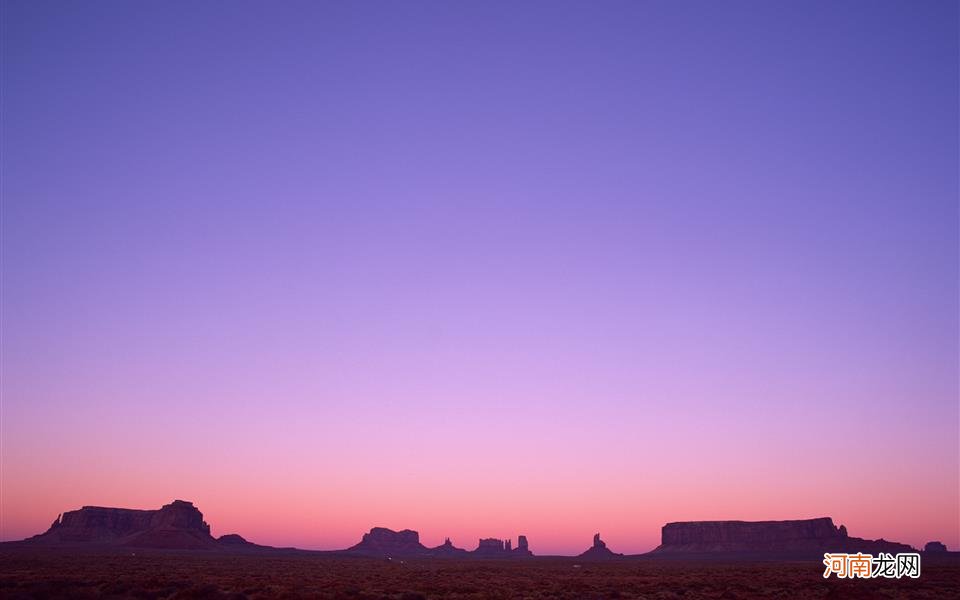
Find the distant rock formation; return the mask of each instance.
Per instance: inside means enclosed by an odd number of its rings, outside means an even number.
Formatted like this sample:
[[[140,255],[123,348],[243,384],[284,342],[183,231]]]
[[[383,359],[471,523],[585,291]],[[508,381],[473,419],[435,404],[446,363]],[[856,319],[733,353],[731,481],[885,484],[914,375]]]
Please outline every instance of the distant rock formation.
[[[624,555],[615,553],[608,549],[605,543],[601,539],[599,533],[595,533],[592,547],[579,555],[580,558],[591,559],[606,559],[620,557]]]
[[[480,539],[478,543],[478,547],[473,553],[479,555],[483,554],[492,555],[504,554],[507,551],[503,540],[495,538],[486,538],[484,539]]]
[[[662,529],[662,543],[652,552],[661,554],[676,553],[714,553],[718,552],[739,553],[811,554],[833,551],[843,552],[847,551],[872,553],[883,552],[907,552],[913,550],[910,546],[884,540],[867,540],[848,536],[845,526],[835,527],[830,517],[802,520],[746,522],[742,521],[712,521],[667,523]]]
[[[369,533],[363,535],[361,542],[348,549],[347,552],[366,556],[393,557],[428,556],[430,551],[420,543],[418,532],[408,529],[397,531],[382,527],[373,527]]]
[[[947,548],[942,542],[938,541],[931,541],[926,544],[924,548],[924,552],[931,552],[935,553],[940,552],[947,552]]]
[[[85,506],[78,510],[66,512],[57,518],[45,533],[32,537],[29,541],[47,544],[88,544],[111,545],[151,548],[188,549],[217,549],[218,543],[210,534],[210,527],[203,519],[203,515],[191,502],[175,500],[157,510],[146,510]]]
[[[433,556],[440,557],[462,557],[470,554],[467,550],[455,547],[449,538],[445,538],[445,543],[434,548],[429,549],[429,553]]]
[[[217,538],[217,542],[221,544],[238,546],[239,545],[253,545],[244,538],[238,534],[226,534]]]
[[[479,557],[500,557],[504,558],[517,557],[525,557],[533,555],[529,548],[526,536],[520,535],[518,538],[518,543],[516,548],[512,548],[512,540],[504,540],[496,538],[490,538],[480,539],[477,548],[469,554]]]

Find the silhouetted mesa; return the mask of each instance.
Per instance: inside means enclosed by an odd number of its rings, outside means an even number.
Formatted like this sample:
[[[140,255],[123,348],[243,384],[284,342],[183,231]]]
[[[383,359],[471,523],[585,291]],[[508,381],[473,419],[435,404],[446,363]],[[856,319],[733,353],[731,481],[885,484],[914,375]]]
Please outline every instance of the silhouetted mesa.
[[[419,532],[407,529],[398,532],[382,527],[374,527],[367,533],[363,535],[361,542],[348,549],[347,552],[366,556],[395,557],[428,556],[431,552],[419,542]]]
[[[935,553],[940,552],[947,552],[947,548],[942,542],[938,541],[931,541],[926,544],[924,548],[924,552],[931,552]]]
[[[528,546],[527,536],[521,535],[518,538],[518,543],[516,548],[512,548],[512,540],[509,539],[505,541],[497,538],[487,538],[479,540],[477,549],[470,553],[475,556],[482,557],[521,557],[533,555]]]
[[[481,555],[487,554],[494,555],[504,554],[506,551],[505,543],[502,539],[492,538],[479,539],[478,548],[474,550],[474,554]]]
[[[33,537],[29,541],[48,544],[84,544],[113,545],[148,548],[187,549],[218,549],[220,543],[210,535],[210,527],[203,519],[203,515],[191,502],[176,500],[156,510],[145,510],[88,506],[64,513],[55,520],[47,532]],[[237,540],[227,540],[236,546]],[[247,542],[237,535],[242,544]]]
[[[749,522],[741,521],[709,521],[668,523],[662,529],[662,543],[652,553],[762,553],[785,554],[813,554],[825,552],[908,552],[913,550],[910,546],[884,540],[867,540],[848,536],[845,526],[835,527],[830,517],[802,520]]]
[[[608,549],[605,543],[601,539],[599,533],[595,533],[593,540],[593,546],[579,555],[579,557],[589,559],[606,559],[620,557],[624,555],[615,553]]]

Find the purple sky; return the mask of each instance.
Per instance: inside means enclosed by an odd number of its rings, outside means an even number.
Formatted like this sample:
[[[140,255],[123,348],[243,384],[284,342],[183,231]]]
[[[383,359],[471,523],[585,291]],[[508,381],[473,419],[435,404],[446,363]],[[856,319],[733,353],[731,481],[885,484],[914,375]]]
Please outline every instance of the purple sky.
[[[61,511],[88,504],[157,507],[177,496],[195,501],[220,534],[226,526],[260,542],[330,549],[353,542],[371,525],[418,528],[427,542],[475,547],[475,537],[529,535],[534,552],[580,552],[597,528],[617,552],[653,548],[666,520],[832,516],[859,536],[960,545],[960,418],[958,408],[958,10],[957,2],[281,2],[3,2],[2,6],[2,540],[38,533]]]

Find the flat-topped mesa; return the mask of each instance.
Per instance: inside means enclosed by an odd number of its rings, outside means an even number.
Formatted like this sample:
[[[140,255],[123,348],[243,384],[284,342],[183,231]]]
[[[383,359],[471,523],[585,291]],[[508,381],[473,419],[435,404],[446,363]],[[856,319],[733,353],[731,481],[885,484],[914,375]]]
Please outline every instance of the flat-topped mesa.
[[[848,537],[845,526],[836,527],[830,517],[801,520],[747,522],[743,521],[701,521],[668,523],[662,529],[662,544],[653,551],[659,553],[710,553],[719,552],[762,553],[815,553],[827,551],[900,552],[912,550],[909,546],[883,540],[866,540]]]
[[[741,521],[712,521],[668,523],[662,529],[662,545],[746,543],[762,543],[812,539],[833,540],[846,537],[843,530],[834,526],[831,518],[819,518],[810,520],[749,522]]]
[[[420,543],[418,532],[408,529],[397,531],[382,527],[374,527],[367,533],[363,535],[361,542],[350,548],[346,551],[367,556],[382,556],[382,557],[427,555],[430,551]]]
[[[615,553],[608,549],[605,543],[601,539],[599,533],[595,533],[593,540],[593,546],[578,556],[587,559],[604,559],[618,557],[623,555]]]
[[[483,538],[479,540],[477,549],[473,551],[476,554],[487,554],[494,555],[506,553],[506,548],[504,540],[493,538]]]
[[[526,536],[520,535],[518,538],[517,548],[512,548],[512,540],[504,540],[496,538],[485,538],[479,540],[477,549],[471,552],[472,555],[480,557],[500,557],[504,558],[532,556]]]
[[[149,528],[155,511],[91,506],[84,506],[80,509],[66,512],[57,518],[46,532],[32,539],[47,542],[109,542]]]
[[[190,549],[204,549],[217,546],[210,534],[210,527],[203,519],[203,515],[191,502],[176,500],[156,510],[146,510],[91,506],[85,506],[80,509],[62,513],[46,532],[30,539],[35,542],[53,544],[83,544],[118,545],[140,547]]]

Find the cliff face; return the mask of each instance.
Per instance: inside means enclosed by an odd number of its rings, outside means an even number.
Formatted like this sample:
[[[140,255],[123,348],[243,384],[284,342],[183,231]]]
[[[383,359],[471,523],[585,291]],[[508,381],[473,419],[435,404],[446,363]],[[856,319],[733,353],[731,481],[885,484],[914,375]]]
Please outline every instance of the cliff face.
[[[210,536],[210,527],[203,519],[202,513],[190,502],[177,500],[156,510],[143,510],[89,506],[65,513],[58,518],[45,533],[31,539],[35,542],[53,544],[83,544],[87,543],[152,548],[203,549],[216,547],[216,541]]]
[[[830,517],[802,520],[746,522],[742,521],[709,521],[668,523],[662,529],[662,544],[653,552],[660,553],[702,553],[725,552],[775,553],[817,553],[829,551],[898,552],[910,551],[910,546],[879,540],[867,540],[849,537],[844,526],[836,527]]]

